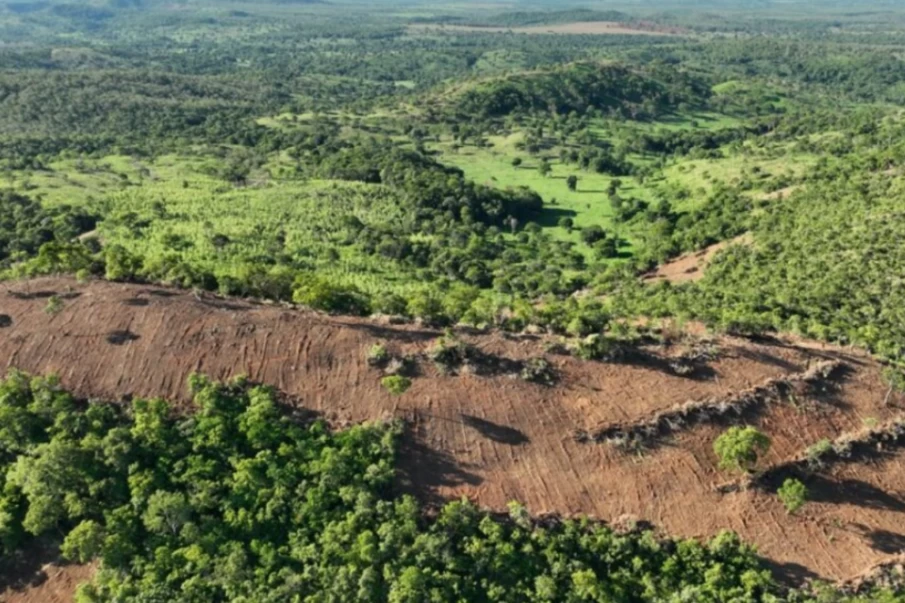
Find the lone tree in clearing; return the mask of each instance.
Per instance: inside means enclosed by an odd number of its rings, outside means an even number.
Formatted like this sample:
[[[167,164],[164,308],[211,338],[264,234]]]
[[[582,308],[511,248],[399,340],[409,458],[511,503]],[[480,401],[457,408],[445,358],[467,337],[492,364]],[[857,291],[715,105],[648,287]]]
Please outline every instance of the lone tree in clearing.
[[[777,494],[789,514],[794,514],[806,503],[808,495],[807,487],[799,480],[791,478],[785,480],[782,486],[778,489]]]
[[[714,450],[720,461],[720,468],[726,470],[733,470],[750,472],[757,463],[759,457],[768,451],[771,443],[768,437],[753,427],[732,427],[719,437],[714,443]]]
[[[538,166],[538,171],[542,177],[547,177],[552,172],[552,168],[548,161],[544,158]]]
[[[567,185],[569,190],[574,192],[577,188],[579,178],[574,174],[568,176],[567,181]]]

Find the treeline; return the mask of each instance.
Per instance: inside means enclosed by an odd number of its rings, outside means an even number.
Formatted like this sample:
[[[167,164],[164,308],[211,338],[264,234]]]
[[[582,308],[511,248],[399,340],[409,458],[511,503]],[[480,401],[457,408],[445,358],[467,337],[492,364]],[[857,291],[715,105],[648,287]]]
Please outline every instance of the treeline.
[[[431,601],[587,601],[636,603],[673,600],[774,602],[811,600],[801,592],[782,595],[754,551],[729,532],[707,542],[662,540],[643,530],[624,533],[584,520],[534,522],[523,507],[512,502],[508,516],[486,514],[466,501],[449,503],[433,516],[426,516],[412,497],[396,495],[393,488],[399,425],[364,425],[333,433],[322,421],[307,422],[298,414],[285,414],[274,390],[238,380],[222,385],[194,375],[190,380],[195,409],[189,414],[176,413],[165,401],[136,399],[124,405],[75,400],[54,378],[33,378],[13,370],[0,384],[0,546],[5,557],[36,536],[62,537],[61,554],[74,562],[100,561],[96,576],[77,590],[78,603],[126,600],[203,602],[230,601],[387,601],[395,603]]]
[[[442,24],[463,25],[481,27],[522,27],[540,25],[553,25],[579,22],[612,21],[621,22],[631,20],[631,16],[621,11],[609,10],[605,11],[586,9],[569,9],[565,10],[533,11],[516,11],[497,14],[479,18],[453,15],[443,15],[436,17],[417,17],[411,20],[412,23]]]
[[[8,267],[11,263],[33,257],[37,254],[41,246],[47,243],[65,243],[82,234],[94,230],[98,219],[86,211],[65,206],[52,208],[44,208],[38,203],[28,198],[9,191],[1,191],[0,196],[0,267]]]

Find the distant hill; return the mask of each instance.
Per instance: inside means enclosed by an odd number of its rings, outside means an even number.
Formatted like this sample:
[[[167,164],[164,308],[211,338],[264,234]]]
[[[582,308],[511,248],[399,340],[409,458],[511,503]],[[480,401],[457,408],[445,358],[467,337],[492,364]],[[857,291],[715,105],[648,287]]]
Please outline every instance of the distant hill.
[[[680,71],[654,67],[642,70],[617,64],[577,63],[547,71],[527,72],[483,81],[454,91],[449,99],[455,111],[464,114],[489,118],[501,117],[512,113],[546,111],[558,113],[583,112],[589,109],[616,110],[631,117],[648,116],[669,112],[681,103],[698,105],[705,101],[710,91],[702,81]]]
[[[421,23],[459,25],[482,27],[524,27],[544,25],[552,25],[581,22],[612,21],[620,22],[631,21],[632,17],[626,13],[614,10],[602,11],[586,9],[570,9],[551,11],[523,11],[507,12],[480,18],[456,16],[426,17],[413,19],[411,23]]]

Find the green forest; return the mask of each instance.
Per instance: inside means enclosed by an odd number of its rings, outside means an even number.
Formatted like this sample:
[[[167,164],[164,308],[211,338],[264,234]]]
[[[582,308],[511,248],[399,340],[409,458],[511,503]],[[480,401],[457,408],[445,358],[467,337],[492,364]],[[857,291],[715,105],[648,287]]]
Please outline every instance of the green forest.
[[[755,336],[784,333],[865,349],[895,372],[905,367],[905,22],[898,2],[695,2],[483,3],[161,0],[0,0],[0,278],[10,281],[45,275],[167,285],[213,294],[295,304],[330,314],[385,315],[438,327],[460,326],[560,335],[588,358],[608,358],[616,345],[655,335],[649,319],[698,320],[714,333]],[[100,564],[95,580],[78,588],[78,603],[109,601],[430,601],[769,602],[900,601],[905,595],[883,591],[861,598],[818,588],[795,591],[775,581],[754,549],[727,532],[705,542],[669,540],[642,529],[623,533],[591,520],[537,520],[515,501],[508,515],[492,514],[463,499],[431,512],[393,488],[401,424],[371,424],[340,430],[285,414],[278,392],[263,385],[192,378],[196,412],[182,417],[159,399],[116,404],[75,399],[52,378],[11,372],[0,386],[0,550],[8,559],[36,538],[57,539],[64,558]],[[672,259],[721,246],[701,279],[652,283],[646,276]],[[543,32],[568,25],[577,32]],[[588,33],[600,21],[609,31]]]

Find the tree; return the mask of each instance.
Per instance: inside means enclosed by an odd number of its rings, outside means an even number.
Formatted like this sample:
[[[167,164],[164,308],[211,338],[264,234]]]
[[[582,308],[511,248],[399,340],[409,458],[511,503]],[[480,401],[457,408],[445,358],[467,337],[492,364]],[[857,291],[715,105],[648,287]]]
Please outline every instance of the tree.
[[[100,553],[105,540],[105,532],[102,526],[93,520],[85,520],[75,527],[66,537],[60,549],[64,558],[77,563],[88,563]]]
[[[574,226],[574,220],[570,217],[561,217],[558,222],[558,226],[565,229],[570,232],[571,232]]]
[[[598,225],[592,225],[582,229],[581,234],[581,238],[586,244],[591,245],[605,238],[606,234],[602,227]]]
[[[511,163],[513,167],[517,168],[521,166],[523,162],[522,158],[518,157],[514,157],[516,158],[513,158]]]
[[[541,176],[546,177],[551,173],[552,169],[548,161],[545,159],[541,161],[538,167],[538,170]]]
[[[768,437],[753,427],[732,427],[718,438],[714,443],[714,450],[720,461],[720,468],[727,470],[750,471],[754,468],[760,456],[768,451],[771,443]]]
[[[567,185],[569,190],[574,192],[577,188],[579,178],[574,174],[568,176],[567,181]]]
[[[145,525],[149,531],[161,534],[169,533],[173,535],[178,534],[179,530],[189,521],[191,514],[191,508],[184,494],[175,492],[157,491],[149,497],[147,509],[143,517]]]
[[[789,514],[793,514],[799,510],[807,501],[808,493],[807,487],[799,480],[792,478],[785,480],[782,486],[778,489],[777,494],[781,502],[782,502]]]
[[[410,387],[412,382],[409,378],[399,375],[393,375],[382,378],[381,382],[382,386],[391,394],[397,396],[406,392]]]

